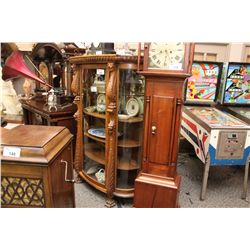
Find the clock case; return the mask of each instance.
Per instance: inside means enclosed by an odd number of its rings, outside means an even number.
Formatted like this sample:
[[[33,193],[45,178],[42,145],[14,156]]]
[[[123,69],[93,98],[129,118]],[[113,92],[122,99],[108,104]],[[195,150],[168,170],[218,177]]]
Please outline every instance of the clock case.
[[[193,61],[194,44],[189,43],[185,43],[184,60],[184,66],[182,70],[178,70],[162,69],[154,69],[149,67],[149,55],[150,43],[145,43],[144,46],[144,54],[143,71],[139,73],[144,74],[149,74],[153,73],[155,74],[170,75],[168,74],[175,75],[180,75],[187,74],[190,72],[191,72],[192,63],[189,63]],[[141,56],[141,45],[139,45],[139,47],[138,52],[140,58]]]
[[[190,76],[194,52],[194,44],[185,44],[184,65],[183,70],[170,70],[148,69],[149,44],[147,42],[144,47],[143,71],[138,72],[145,76],[146,89],[145,94],[144,121],[144,139],[142,159],[142,168],[135,181],[134,207],[141,208],[154,208],[179,207],[178,201],[180,186],[180,177],[176,172],[178,152],[182,105],[183,103],[183,86],[186,78]],[[141,46],[139,45],[138,54],[138,66],[141,55]]]

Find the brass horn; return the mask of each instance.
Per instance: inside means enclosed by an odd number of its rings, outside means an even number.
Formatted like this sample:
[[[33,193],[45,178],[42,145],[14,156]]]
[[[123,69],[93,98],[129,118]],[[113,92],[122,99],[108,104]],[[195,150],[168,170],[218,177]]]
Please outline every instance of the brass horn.
[[[32,79],[51,88],[54,88],[49,84],[45,82],[45,81],[41,79],[30,70],[26,65],[21,52],[19,51],[14,51],[7,59],[4,66],[2,70],[2,79],[5,80],[9,80],[18,77],[24,77]]]

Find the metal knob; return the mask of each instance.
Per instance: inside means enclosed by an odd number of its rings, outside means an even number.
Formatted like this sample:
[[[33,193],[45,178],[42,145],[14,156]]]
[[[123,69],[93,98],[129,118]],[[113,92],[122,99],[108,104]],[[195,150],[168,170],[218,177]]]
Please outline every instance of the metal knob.
[[[151,132],[154,136],[156,133],[156,128],[157,130],[156,126],[152,126],[152,129],[151,127],[152,130]]]

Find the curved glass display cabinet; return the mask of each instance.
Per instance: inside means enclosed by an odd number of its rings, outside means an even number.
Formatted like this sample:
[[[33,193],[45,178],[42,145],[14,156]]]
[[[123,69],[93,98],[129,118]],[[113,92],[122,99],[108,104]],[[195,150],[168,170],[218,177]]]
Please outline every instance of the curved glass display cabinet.
[[[77,121],[77,137],[75,161],[75,169],[80,177],[97,189],[107,194],[107,198],[106,206],[110,207],[115,204],[113,198],[114,196],[126,198],[133,197],[134,191],[134,182],[141,165],[143,128],[144,96],[145,82],[143,77],[137,74],[137,56],[97,55],[85,55],[70,58],[70,63],[73,64],[75,69],[74,80],[77,86],[75,90],[76,97],[74,102],[78,105],[78,110],[75,116]]]

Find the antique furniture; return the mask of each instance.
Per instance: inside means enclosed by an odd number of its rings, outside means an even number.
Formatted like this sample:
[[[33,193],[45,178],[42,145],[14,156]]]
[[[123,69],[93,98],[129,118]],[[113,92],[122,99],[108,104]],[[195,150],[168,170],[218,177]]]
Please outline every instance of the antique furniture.
[[[191,69],[194,46],[191,44],[177,43],[146,43],[144,46],[144,54],[143,71],[138,72],[145,76],[146,85],[145,100],[144,144],[143,145],[142,168],[135,182],[134,207],[178,207],[178,196],[180,185],[180,177],[176,172],[180,124],[182,101],[183,83],[189,75]],[[139,57],[141,49],[139,46]]]
[[[218,108],[226,112],[231,114],[244,122],[250,126],[250,63],[229,62],[224,64],[224,76],[222,88],[222,95],[220,99],[221,105],[217,105]],[[248,139],[247,143],[249,153],[248,159],[246,159],[245,171],[244,182],[244,187],[242,195],[242,198],[245,199],[247,194],[247,185],[248,175],[250,160],[250,139]]]
[[[192,66],[192,73],[187,82],[185,94],[185,107],[183,108],[181,126],[181,135],[185,138],[193,145],[196,155],[204,164],[203,180],[200,197],[201,201],[205,199],[208,178],[210,166],[226,166],[231,165],[240,166],[245,165],[246,173],[248,170],[248,157],[250,150],[250,141],[246,139],[250,136],[249,126],[243,122],[229,114],[221,111],[214,107],[216,102],[219,90],[220,78],[222,70],[222,64],[217,62],[209,62],[195,61]],[[246,181],[245,181],[242,198],[246,196]],[[220,96],[225,96],[222,92]]]
[[[113,196],[122,197],[132,197],[134,192],[134,182],[141,164],[142,131],[143,125],[144,83],[143,78],[136,73],[137,69],[137,57],[129,56],[120,56],[107,54],[105,55],[87,55],[72,57],[70,61],[76,69],[76,73],[75,78],[77,82],[75,88],[76,94],[75,103],[79,106],[76,114],[77,126],[77,130],[75,164],[75,168],[80,178],[84,179],[88,183],[97,189],[107,194],[107,198],[106,206],[110,207],[114,205]]]
[[[1,207],[75,207],[73,176],[73,163],[72,136],[66,128],[62,127],[51,127],[32,125],[19,125],[10,129],[1,127]]]
[[[33,49],[31,55],[32,60],[35,65],[35,67],[39,70],[41,74],[37,74],[46,82],[49,83],[56,89],[63,94],[69,96],[73,93],[71,91],[72,73],[72,69],[68,60],[69,57],[71,56],[83,54],[85,53],[85,49],[78,48],[74,43],[62,43],[58,44],[52,43],[37,43]],[[38,91],[43,87],[37,83],[36,86]]]
[[[69,103],[61,106],[62,107],[57,107],[57,109],[50,109],[48,105],[46,105],[46,101],[37,99],[27,100],[23,99],[21,100],[20,100],[23,110],[24,123],[27,125],[36,125],[59,126],[63,126],[67,127],[74,136],[73,142],[73,148],[75,148],[76,125],[76,122],[74,118],[74,114],[76,111],[77,106],[73,103]]]

